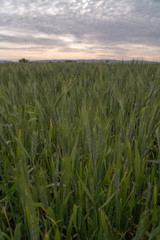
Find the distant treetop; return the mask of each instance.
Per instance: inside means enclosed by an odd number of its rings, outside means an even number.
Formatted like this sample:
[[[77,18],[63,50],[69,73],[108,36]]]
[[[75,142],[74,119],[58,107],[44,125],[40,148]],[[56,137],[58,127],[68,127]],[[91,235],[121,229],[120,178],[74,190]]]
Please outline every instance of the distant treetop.
[[[18,61],[21,63],[26,63],[30,61],[24,58],[23,58]]]

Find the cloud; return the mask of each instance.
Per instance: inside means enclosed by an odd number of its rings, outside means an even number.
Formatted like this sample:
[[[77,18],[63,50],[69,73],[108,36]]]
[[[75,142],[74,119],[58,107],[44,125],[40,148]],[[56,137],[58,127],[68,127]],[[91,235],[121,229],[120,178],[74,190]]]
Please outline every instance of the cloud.
[[[95,57],[113,53],[113,57],[121,58],[126,53],[139,56],[141,52],[145,58],[146,53],[142,49],[151,49],[158,50],[160,46],[160,14],[160,6],[159,1],[155,0],[118,0],[120,1],[112,0],[60,0],[33,0],[1,0],[0,19],[0,50],[6,47],[14,49],[13,45],[22,49],[24,45],[29,47],[34,53],[34,48],[37,56],[39,48],[55,50],[67,53],[77,51],[77,56],[85,54],[86,57],[87,50],[89,55],[92,53]],[[158,58],[158,53],[153,56],[151,51],[150,53],[151,58]],[[139,44],[141,48],[136,54]]]

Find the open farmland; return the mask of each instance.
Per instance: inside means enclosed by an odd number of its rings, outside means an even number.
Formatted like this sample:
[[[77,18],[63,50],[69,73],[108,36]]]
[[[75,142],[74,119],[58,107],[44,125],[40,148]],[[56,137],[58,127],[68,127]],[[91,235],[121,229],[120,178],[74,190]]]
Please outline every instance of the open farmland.
[[[136,240],[147,239],[153,240],[160,239],[160,64],[139,64],[134,62],[129,64],[83,63],[10,63],[0,65],[0,239],[23,240],[53,239],[58,240],[62,239],[89,240],[132,239]]]

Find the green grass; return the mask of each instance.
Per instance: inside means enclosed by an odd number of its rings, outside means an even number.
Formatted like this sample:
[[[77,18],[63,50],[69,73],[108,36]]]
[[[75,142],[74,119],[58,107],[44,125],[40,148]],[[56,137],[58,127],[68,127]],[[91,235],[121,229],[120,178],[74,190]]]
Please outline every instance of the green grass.
[[[129,64],[83,63],[12,63],[14,64],[0,64],[0,240],[6,239],[10,240],[36,240],[40,239],[71,240],[93,240],[132,239],[137,240],[146,239],[153,240],[160,239],[160,64],[143,64],[133,63]]]

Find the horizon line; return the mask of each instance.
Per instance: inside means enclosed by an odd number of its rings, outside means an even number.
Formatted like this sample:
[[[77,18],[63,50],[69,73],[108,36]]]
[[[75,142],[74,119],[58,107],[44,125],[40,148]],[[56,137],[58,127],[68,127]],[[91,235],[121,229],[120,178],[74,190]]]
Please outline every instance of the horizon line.
[[[121,62],[126,61],[134,61],[149,62],[153,62],[160,63],[160,60],[156,61],[158,60],[146,60],[142,58],[124,59],[125,58],[120,59],[116,59],[102,58],[103,59],[99,58],[100,59],[96,58],[84,58],[84,59],[82,58],[78,59],[74,58],[70,59],[71,58],[57,59],[34,59],[24,58],[25,59],[29,61],[29,62],[40,61],[123,61]],[[19,60],[24,59],[22,58],[18,58],[20,59],[0,59],[0,61],[7,62],[19,62]]]

